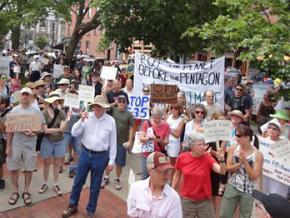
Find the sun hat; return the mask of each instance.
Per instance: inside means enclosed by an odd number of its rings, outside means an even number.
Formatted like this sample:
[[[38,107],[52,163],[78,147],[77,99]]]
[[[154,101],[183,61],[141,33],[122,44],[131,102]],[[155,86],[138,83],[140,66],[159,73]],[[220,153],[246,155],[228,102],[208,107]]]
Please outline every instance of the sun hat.
[[[272,124],[273,125],[274,125],[280,129],[278,130],[281,130],[281,126],[280,122],[276,119],[273,119],[268,122],[268,126],[267,127]]]
[[[36,89],[38,87],[40,86],[44,86],[47,84],[41,79],[36,81],[35,82],[34,84]]]
[[[228,113],[230,114],[228,115],[232,116],[236,116],[240,118],[244,121],[243,113],[239,110],[234,110]]]
[[[33,82],[27,82],[25,85],[25,87],[27,87],[31,89],[34,89],[35,87],[35,83]]]
[[[270,114],[270,117],[275,118],[276,118],[288,121],[290,120],[290,118],[287,110],[283,109],[278,109],[280,110],[277,110],[275,114]]]
[[[28,93],[30,96],[32,94],[32,90],[30,88],[26,87],[25,87],[23,88],[22,88],[20,92],[21,94],[26,93]]]
[[[49,76],[52,77],[52,75],[51,74],[47,72],[43,72],[40,79],[43,80],[44,78]]]
[[[97,95],[94,99],[94,102],[90,103],[89,102],[89,106],[98,105],[106,109],[111,107],[111,105],[107,103],[106,99],[101,95]]]
[[[147,169],[155,169],[159,171],[165,171],[170,169],[174,169],[174,168],[170,163],[168,159],[165,154],[156,151],[152,153],[147,157],[146,164]]]
[[[64,99],[60,97],[58,93],[54,91],[50,93],[48,98],[44,99],[44,101],[50,104],[54,102],[55,101],[59,100],[61,105],[64,101]]]
[[[65,84],[66,85],[70,85],[70,81],[68,79],[64,78],[63,78],[56,84],[58,85]]]
[[[284,215],[289,214],[290,214],[290,203],[283,197],[275,193],[266,194],[257,190],[254,189],[252,193],[253,197],[263,203],[264,206],[266,210],[270,215],[271,217],[276,218],[285,218],[286,216]]]

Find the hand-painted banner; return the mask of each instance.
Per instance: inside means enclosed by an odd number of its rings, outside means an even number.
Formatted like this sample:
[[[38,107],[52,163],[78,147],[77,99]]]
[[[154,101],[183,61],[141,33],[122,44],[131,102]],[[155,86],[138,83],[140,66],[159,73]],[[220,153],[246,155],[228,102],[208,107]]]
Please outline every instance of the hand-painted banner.
[[[59,64],[58,66],[58,64],[54,64],[53,71],[53,76],[54,78],[58,78],[62,75],[63,75],[64,66]]]
[[[92,102],[94,101],[94,97],[95,89],[93,86],[81,85],[79,85],[79,100],[81,101],[88,102]]]
[[[204,132],[206,141],[206,143],[210,142],[214,142],[222,140],[223,141],[230,141],[231,137],[232,125],[231,121],[227,120],[211,120],[213,121],[209,121],[205,122]]]
[[[128,108],[128,112],[129,110],[133,115],[134,118],[139,119],[149,119],[150,98],[149,96],[132,96],[134,95],[130,96],[129,104],[127,108]]]
[[[262,153],[264,157],[263,171],[263,175],[267,176],[289,186],[290,186],[290,167],[289,163],[285,162],[274,157],[270,148],[272,144],[276,143],[268,139],[261,137],[259,137],[259,149]]]
[[[150,87],[150,92],[151,96],[150,96],[152,104],[153,103],[157,103],[172,104],[177,104],[177,93],[179,92],[179,88],[175,85],[154,84],[153,84],[151,84]]]
[[[224,66],[225,58],[223,57],[207,62],[195,62],[191,64],[173,64],[154,59],[144,54],[137,52],[135,54],[134,83],[134,95],[142,95],[143,87],[154,83],[161,84],[166,84],[177,85],[181,91],[185,92],[187,103],[194,103],[203,101],[203,95],[205,91],[210,89],[215,92],[215,100],[220,103],[223,109],[224,95]]]
[[[35,114],[7,114],[7,118],[5,124],[7,133],[8,132],[23,132],[28,129],[36,132],[41,130],[41,117]]]
[[[66,93],[64,96],[64,106],[67,106],[71,108],[77,108],[77,110],[80,106],[80,103],[78,95],[73,94],[69,93]]]

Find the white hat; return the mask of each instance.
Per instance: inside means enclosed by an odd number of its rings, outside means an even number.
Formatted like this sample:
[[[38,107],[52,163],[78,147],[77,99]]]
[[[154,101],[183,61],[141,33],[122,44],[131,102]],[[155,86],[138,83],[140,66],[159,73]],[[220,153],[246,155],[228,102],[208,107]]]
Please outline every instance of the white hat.
[[[273,119],[268,122],[268,126],[272,124],[279,128],[279,130],[281,130],[281,126],[280,122],[276,119]]]
[[[111,107],[111,105],[107,103],[106,99],[101,95],[97,95],[94,99],[94,102],[90,103],[89,106],[98,105],[106,109]]]
[[[59,100],[61,104],[64,102],[64,99],[60,97],[58,93],[54,91],[50,93],[48,98],[44,99],[45,101],[46,102],[50,104],[54,102],[55,101]]]
[[[242,119],[243,122],[244,120],[243,113],[239,110],[234,110],[228,113],[230,114],[228,115],[232,116],[236,116]]]
[[[40,79],[42,80],[46,77],[48,76],[52,77],[52,75],[51,74],[47,72],[43,72]]]
[[[32,90],[30,88],[26,87],[25,87],[23,88],[22,88],[20,92],[21,94],[26,93],[28,93],[30,96],[32,94]]]
[[[70,85],[70,81],[67,79],[63,78],[56,84],[59,85],[63,84]]]

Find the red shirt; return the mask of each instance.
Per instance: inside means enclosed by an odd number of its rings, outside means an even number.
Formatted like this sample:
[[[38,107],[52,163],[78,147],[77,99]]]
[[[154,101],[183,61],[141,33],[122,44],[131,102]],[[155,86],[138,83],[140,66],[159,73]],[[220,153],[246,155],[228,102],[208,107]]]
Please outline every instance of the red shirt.
[[[168,138],[170,133],[170,128],[168,123],[164,121],[161,122],[161,124],[157,125],[150,121],[153,129],[154,131],[155,136],[159,136],[162,139]],[[147,121],[143,123],[142,127],[142,131],[146,133],[149,126],[148,121]],[[154,141],[154,151],[161,151],[161,149],[159,145]],[[142,154],[146,157],[150,154],[148,153],[144,153]]]
[[[179,155],[176,162],[175,168],[181,172],[183,176],[183,183],[181,187],[180,195],[185,198],[190,199],[194,201],[209,199],[211,198],[211,180],[210,173],[213,167],[215,161],[210,155],[206,154],[199,157],[193,157],[190,152],[184,152]]]

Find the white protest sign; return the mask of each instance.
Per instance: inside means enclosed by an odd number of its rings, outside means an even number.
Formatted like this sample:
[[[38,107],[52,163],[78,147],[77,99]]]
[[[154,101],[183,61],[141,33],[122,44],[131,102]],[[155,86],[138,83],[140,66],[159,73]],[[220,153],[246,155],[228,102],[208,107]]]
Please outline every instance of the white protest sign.
[[[93,86],[79,85],[79,100],[82,101],[89,103],[87,102],[93,102],[94,100],[95,88]]]
[[[191,64],[173,64],[154,59],[146,55],[136,51],[135,56],[134,81],[134,95],[141,95],[144,86],[148,86],[152,83],[177,85],[185,94],[187,102],[192,104],[194,103],[203,101],[203,93],[209,89],[214,90],[215,95],[215,99],[221,106],[223,109],[224,95],[224,65],[225,59],[224,57],[218,58],[209,62],[195,62]]]
[[[100,78],[107,80],[115,80],[116,78],[117,72],[117,68],[114,67],[104,66],[103,65],[101,73]]]
[[[0,69],[1,75],[4,75],[9,76],[10,74],[9,63],[13,60],[11,56],[0,56]]]
[[[277,157],[277,159],[288,163],[289,167],[290,165],[290,141],[286,138],[280,140],[279,141],[274,143],[270,145],[271,152],[276,159]]]
[[[259,149],[262,153],[264,157],[263,171],[263,175],[264,175],[289,186],[290,186],[290,165],[283,161],[281,161],[271,155],[271,151],[270,147],[274,142],[268,139],[261,137],[259,137]]]
[[[45,64],[46,66],[49,62],[49,59],[41,57],[39,59],[41,63]]]
[[[13,71],[15,73],[20,73],[21,69],[20,66],[16,66],[18,65],[14,66]]]
[[[53,76],[54,78],[58,78],[63,74],[64,66],[62,65],[54,64],[53,71]]]
[[[206,143],[210,142],[214,142],[222,140],[223,141],[230,141],[231,137],[232,127],[231,121],[227,120],[213,120],[205,122],[204,130],[205,140],[206,138]]]
[[[130,97],[129,104],[127,108],[133,115],[134,118],[137,119],[149,119],[150,100],[150,97],[148,96],[137,96],[131,95]]]
[[[136,131],[135,136],[133,147],[131,151],[133,153],[138,154],[136,153],[141,153],[142,143],[140,142],[141,132],[142,131]]]
[[[80,104],[79,100],[79,96],[74,94],[68,93],[67,92],[64,96],[64,106],[67,106],[71,108],[79,108]]]

